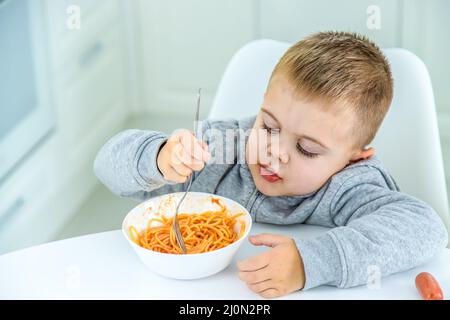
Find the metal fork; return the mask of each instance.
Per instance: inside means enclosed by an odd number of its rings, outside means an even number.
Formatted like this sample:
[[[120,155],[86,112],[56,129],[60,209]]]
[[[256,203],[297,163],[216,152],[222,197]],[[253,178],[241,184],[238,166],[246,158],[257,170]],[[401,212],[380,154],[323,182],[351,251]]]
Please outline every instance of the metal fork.
[[[193,172],[192,172],[189,178],[189,182],[186,190],[179,202],[176,209],[175,213],[172,227],[175,233],[176,239],[178,243],[179,246],[184,254],[188,253],[187,252],[183,238],[180,229],[178,219],[178,214],[181,204],[185,198],[191,187],[193,179]],[[198,91],[197,102],[197,108],[195,117],[194,128],[194,134],[197,138],[198,127],[199,115],[200,103],[201,93],[201,89],[200,87]]]

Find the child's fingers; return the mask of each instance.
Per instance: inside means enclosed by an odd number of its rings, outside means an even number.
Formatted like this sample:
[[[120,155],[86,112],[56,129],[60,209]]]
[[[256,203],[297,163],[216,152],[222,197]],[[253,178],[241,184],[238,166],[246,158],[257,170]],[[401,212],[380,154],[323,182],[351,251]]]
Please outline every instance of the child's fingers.
[[[173,165],[169,164],[169,170],[167,171],[167,175],[164,175],[165,179],[178,183],[183,183],[187,181],[188,177],[189,176],[180,175]]]
[[[238,267],[240,271],[253,271],[264,268],[265,267],[269,264],[270,256],[270,251],[268,251],[253,257],[243,260],[237,262],[237,267]]]
[[[191,156],[187,153],[185,149],[181,143],[177,143],[177,144],[173,146],[172,153],[172,157],[170,160],[172,163],[177,164],[182,163],[189,166],[191,164],[192,160]]]
[[[274,288],[276,285],[273,280],[269,279],[267,280],[254,283],[250,283],[246,282],[246,283],[250,290],[251,290],[256,293],[258,293],[262,292],[271,288]]]
[[[201,163],[205,162],[205,152],[198,140],[189,146],[183,145],[183,148],[187,155],[191,158],[192,158],[193,162],[197,163]]]
[[[195,137],[191,132],[183,132],[183,133],[180,138],[181,138],[180,141],[183,147],[188,154],[192,157],[193,157],[199,161],[201,161],[202,157],[201,153],[202,151],[202,147],[198,140]]]
[[[278,289],[274,288],[269,288],[265,290],[260,292],[259,294],[264,298],[268,299],[275,298],[282,296],[282,295]]]
[[[182,163],[178,163],[180,164],[172,164],[172,169],[176,171],[176,173],[182,177],[189,177],[191,174],[192,173],[192,169],[191,169]]]
[[[207,147],[206,143],[200,140],[196,139],[194,135],[190,132],[183,132],[181,136],[180,137],[180,141],[182,144],[187,153],[198,161],[206,162],[209,161],[210,157]]]
[[[274,247],[287,241],[291,239],[287,237],[280,235],[267,233],[263,233],[261,234],[253,235],[248,238],[253,245],[260,246],[262,245],[270,247]]]
[[[174,148],[173,156],[174,158],[172,162],[175,165],[183,164],[192,170],[198,171],[204,168],[204,163],[193,158],[188,154],[181,144],[177,144]]]
[[[243,281],[250,285],[263,282],[264,281],[270,280],[272,277],[272,275],[270,271],[268,266],[264,267],[255,271],[243,271],[239,272],[238,277]]]

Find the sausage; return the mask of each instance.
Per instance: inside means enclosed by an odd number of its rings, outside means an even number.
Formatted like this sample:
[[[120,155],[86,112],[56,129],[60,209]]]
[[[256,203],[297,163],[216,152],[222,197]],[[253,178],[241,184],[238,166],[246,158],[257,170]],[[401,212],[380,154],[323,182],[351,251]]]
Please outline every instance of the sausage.
[[[418,290],[421,296],[425,300],[443,300],[443,293],[438,282],[430,273],[426,272],[422,272],[416,276],[415,282],[417,290]]]

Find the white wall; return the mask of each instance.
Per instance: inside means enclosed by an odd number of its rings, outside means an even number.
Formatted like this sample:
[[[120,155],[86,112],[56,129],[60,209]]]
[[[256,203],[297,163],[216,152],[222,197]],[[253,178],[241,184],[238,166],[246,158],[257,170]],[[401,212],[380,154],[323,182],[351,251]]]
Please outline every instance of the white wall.
[[[303,0],[253,0],[235,1],[173,0],[169,1],[159,0],[142,0],[138,1],[140,16],[139,34],[141,41],[143,81],[145,94],[137,112],[142,111],[191,114],[195,104],[195,96],[198,86],[203,86],[206,90],[205,108],[209,105],[225,68],[232,55],[239,47],[252,40],[260,38],[268,38],[293,42],[314,31],[333,29],[358,31],[367,34],[384,47],[399,46],[401,41],[401,13],[401,1],[386,0],[382,1],[358,0],[333,1],[321,0],[317,1]],[[382,29],[369,31],[366,26],[366,8],[372,4],[378,4],[382,13]]]
[[[445,168],[447,180],[447,189],[450,189],[450,43],[449,39],[450,29],[450,1],[446,0],[423,1],[417,0],[404,0],[404,16],[402,46],[410,50],[419,56],[424,62],[429,70],[433,86],[437,110]]]
[[[203,91],[202,102],[202,115],[206,114],[221,75],[233,53],[241,46],[255,38],[255,17],[257,13],[255,9],[255,1],[251,0],[233,1],[175,0],[163,1],[149,1],[143,0],[139,2],[140,9],[142,51],[144,62],[143,66],[144,98],[141,107],[141,111],[155,111],[173,114],[180,114],[193,115],[195,111],[195,100],[198,87],[202,87]]]
[[[399,16],[401,18],[401,2],[389,0],[380,1],[362,0],[343,0],[339,1],[319,0],[312,1],[302,0],[281,0],[276,1],[266,0],[261,0],[260,9],[260,31],[261,37],[281,40],[293,43],[306,36],[312,33],[327,30],[332,30],[355,31],[365,34],[375,41],[382,47],[391,47],[398,46],[400,41],[401,27]],[[381,18],[380,29],[369,30],[366,23],[368,17],[367,8],[372,5],[376,5],[380,8]]]

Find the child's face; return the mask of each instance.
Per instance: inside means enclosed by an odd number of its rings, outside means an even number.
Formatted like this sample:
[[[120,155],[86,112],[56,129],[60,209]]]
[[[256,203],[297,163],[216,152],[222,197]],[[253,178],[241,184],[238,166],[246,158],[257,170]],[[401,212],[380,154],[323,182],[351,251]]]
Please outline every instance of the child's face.
[[[354,122],[353,115],[345,114],[335,114],[324,111],[319,100],[305,102],[295,97],[293,89],[285,78],[279,77],[273,81],[265,94],[263,103],[249,138],[246,150],[246,159],[254,181],[259,191],[268,196],[297,195],[307,194],[318,190],[334,174],[342,169],[351,162],[370,157],[373,153],[373,149],[365,150],[355,150],[352,146],[351,126]],[[265,170],[263,166],[269,166],[269,171]]]

